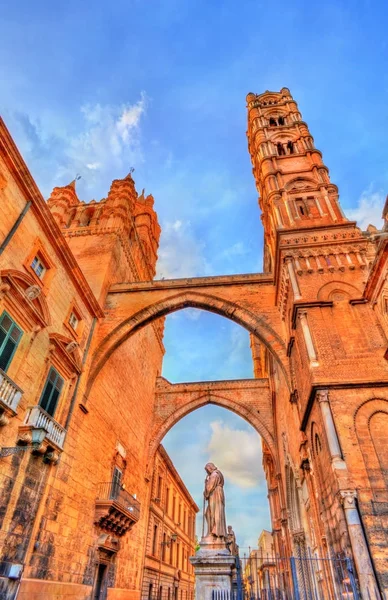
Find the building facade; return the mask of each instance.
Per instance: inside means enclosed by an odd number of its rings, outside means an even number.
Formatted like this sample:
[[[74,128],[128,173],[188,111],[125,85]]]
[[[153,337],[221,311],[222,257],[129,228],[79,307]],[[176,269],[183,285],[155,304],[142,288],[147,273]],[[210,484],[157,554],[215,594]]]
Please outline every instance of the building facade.
[[[196,515],[199,510],[175,468],[164,447],[160,445],[156,454],[151,489],[146,549],[142,587],[142,600],[194,600],[194,570],[188,559],[195,554],[196,537],[195,533]]]
[[[154,464],[162,438],[179,419],[210,402],[228,408],[247,420],[262,437],[275,555],[299,558],[301,569],[294,574],[287,559],[282,564],[282,591],[308,580],[299,597],[305,600],[318,588],[322,598],[340,598],[350,574],[326,567],[306,579],[303,564],[312,556],[326,566],[335,560],[352,561],[361,596],[374,600],[388,597],[387,537],[388,533],[388,456],[386,438],[388,423],[388,338],[387,229],[363,231],[346,218],[340,206],[338,191],[289,90],[247,95],[248,143],[265,235],[264,272],[255,274],[153,281],[160,231],[151,196],[138,195],[131,175],[113,182],[106,199],[85,203],[78,198],[75,183],[54,190],[46,204],[4,124],[0,121],[0,196],[2,212],[0,223],[0,405],[1,409],[0,598],[30,600],[73,597],[79,599],[139,600],[143,592],[143,570],[148,538],[148,505],[162,517],[154,488]],[[255,378],[251,380],[172,384],[161,377],[163,354],[163,317],[186,306],[208,310],[235,321],[250,332]]]

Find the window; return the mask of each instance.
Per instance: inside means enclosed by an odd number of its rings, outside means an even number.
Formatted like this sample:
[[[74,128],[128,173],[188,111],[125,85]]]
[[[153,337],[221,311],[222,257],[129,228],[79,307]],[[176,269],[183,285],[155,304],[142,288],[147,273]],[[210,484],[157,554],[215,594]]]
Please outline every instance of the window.
[[[270,118],[269,122],[270,126],[277,126],[277,123],[275,119],[274,118]]]
[[[53,416],[55,412],[58,401],[64,382],[63,378],[59,374],[53,367],[51,367],[45,384],[43,392],[41,396],[39,404],[49,415]]]
[[[111,498],[112,496],[112,499],[118,498],[117,497],[121,488],[122,480],[122,472],[118,467],[114,467],[112,479]]]
[[[296,198],[295,201],[296,206],[299,214],[302,218],[306,218],[308,216],[308,212],[304,201],[302,198]]]
[[[153,595],[153,585],[151,582],[149,585],[148,595],[148,599],[151,600]]]
[[[152,551],[152,555],[155,556],[156,556],[157,552],[157,543],[158,529],[158,525],[156,524],[154,525],[153,534]]]
[[[162,495],[162,481],[163,481],[161,476],[158,477],[157,493],[157,497],[159,500],[160,502]]]
[[[284,125],[285,123],[284,117],[280,116],[278,119],[278,122],[280,126]]]
[[[288,141],[287,146],[287,150],[289,154],[293,154],[294,152],[294,146],[292,141]]]
[[[277,151],[279,156],[284,155],[286,154],[285,150],[281,142],[277,143]]]
[[[6,371],[11,361],[17,346],[22,336],[22,331],[5,311],[0,318],[0,369]]]
[[[43,279],[44,275],[47,270],[46,266],[39,255],[36,255],[33,259],[32,264],[31,262],[31,267],[36,274],[40,279]]]
[[[166,489],[165,507],[165,512],[169,513],[169,505],[170,489],[168,486]]]
[[[68,321],[73,330],[76,331],[78,326],[79,320],[76,314],[72,311],[70,314],[69,319],[69,321]]]

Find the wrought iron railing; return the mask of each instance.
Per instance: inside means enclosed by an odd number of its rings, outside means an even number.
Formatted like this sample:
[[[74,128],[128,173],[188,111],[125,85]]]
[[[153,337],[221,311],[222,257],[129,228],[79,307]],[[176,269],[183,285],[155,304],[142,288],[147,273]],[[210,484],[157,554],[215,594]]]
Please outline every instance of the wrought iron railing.
[[[295,556],[281,557],[277,555],[266,554],[258,550],[241,553],[238,560],[236,589],[232,591],[232,600],[360,600],[359,589],[352,560],[346,556],[334,556],[330,558],[323,558],[314,554],[307,549],[305,557]],[[217,597],[213,600],[222,600]]]
[[[29,407],[27,412],[24,424],[32,427],[45,429],[47,433],[47,440],[55,444],[58,448],[63,449],[63,446],[66,434],[66,430],[58,423],[44,410],[39,406]]]
[[[14,413],[16,413],[18,405],[23,394],[23,390],[16,385],[8,376],[5,372],[0,369],[0,408],[2,404],[4,408],[8,408]]]
[[[113,481],[110,482],[100,483],[98,487],[97,497],[96,500],[105,502],[110,501],[114,501],[120,506],[132,515],[134,521],[137,521],[140,517],[140,504],[138,500],[124,489],[120,483]]]

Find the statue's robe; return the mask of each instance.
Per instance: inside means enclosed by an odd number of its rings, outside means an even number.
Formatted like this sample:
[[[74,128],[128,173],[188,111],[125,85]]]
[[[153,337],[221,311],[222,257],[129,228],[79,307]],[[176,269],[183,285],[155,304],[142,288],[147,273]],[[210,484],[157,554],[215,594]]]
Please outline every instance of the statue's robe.
[[[205,514],[208,526],[208,535],[211,534],[218,537],[227,537],[227,531],[225,513],[225,500],[223,487],[224,483],[224,479],[222,473],[216,469],[206,478],[205,487],[205,496],[208,500],[208,505]]]

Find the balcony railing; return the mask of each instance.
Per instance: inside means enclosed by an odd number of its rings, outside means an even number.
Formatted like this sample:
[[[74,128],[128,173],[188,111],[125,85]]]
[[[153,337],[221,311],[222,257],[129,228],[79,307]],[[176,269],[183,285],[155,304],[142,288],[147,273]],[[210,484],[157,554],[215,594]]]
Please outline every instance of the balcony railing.
[[[6,413],[10,413],[12,415],[16,414],[18,405],[23,394],[23,390],[16,385],[8,376],[5,372],[0,369],[0,409],[3,409]]]
[[[66,434],[66,430],[58,423],[44,410],[39,406],[36,406],[28,408],[24,424],[24,427],[43,428],[47,431],[46,441],[54,444],[58,449],[62,450]]]
[[[108,482],[99,484],[97,496],[97,500],[113,500],[123,508],[132,514],[133,518],[137,521],[140,517],[140,502],[130,494],[116,482]]]
[[[114,533],[120,536],[125,534],[140,518],[140,503],[134,497],[121,487],[120,483],[114,482],[99,483],[96,501],[96,508],[95,523],[104,529]]]

